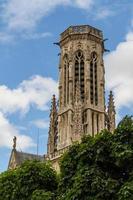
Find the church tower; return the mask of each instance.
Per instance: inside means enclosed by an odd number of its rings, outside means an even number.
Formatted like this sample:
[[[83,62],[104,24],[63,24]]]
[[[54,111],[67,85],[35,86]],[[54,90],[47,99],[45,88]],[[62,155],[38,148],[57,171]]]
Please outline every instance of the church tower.
[[[55,95],[53,95],[50,114],[50,122],[48,138],[47,155],[45,155],[45,159],[52,161],[52,166],[59,172],[59,159],[64,152],[76,141],[80,142],[82,137],[85,135],[89,135],[94,136],[102,130],[106,128],[111,132],[113,132],[115,128],[115,112],[114,99],[111,91],[109,97],[109,102],[107,111],[105,105],[105,82],[104,78],[105,74],[103,59],[104,47],[104,43],[102,31],[88,25],[83,25],[79,26],[72,26],[67,29],[61,34],[59,43],[55,43],[60,47],[61,54],[60,52],[59,77],[59,99],[57,104],[56,100]],[[25,160],[30,160],[35,159],[44,160],[44,157],[16,151],[16,138],[14,138],[14,144],[9,163],[9,168],[13,168],[21,164]]]
[[[104,49],[103,40],[103,36],[101,31],[97,29],[87,25],[81,26],[71,26],[61,34],[60,43],[59,43],[61,51],[59,70],[59,99],[58,122],[58,140],[57,149],[60,150],[66,148],[70,145],[75,141],[79,141],[84,135],[89,134],[93,136],[105,128],[105,110],[104,87],[104,72],[103,55]]]
[[[72,143],[76,141],[80,141],[83,136],[87,134],[93,136],[105,128],[105,106],[104,85],[105,81],[104,76],[103,51],[104,52],[103,36],[101,31],[97,29],[87,25],[81,26],[71,26],[61,34],[59,45],[61,51],[60,55],[59,74],[59,93],[58,112],[57,110],[54,96],[53,100],[50,118],[50,124],[48,144],[48,158],[55,162],[62,153],[66,151]]]
[[[83,25],[79,26],[72,26],[67,29],[61,34],[59,43],[56,43],[60,48],[59,78],[59,94],[58,109],[54,95],[50,117],[50,126],[49,133],[48,146],[47,159],[50,159],[54,168],[58,171],[59,167],[58,162],[61,155],[76,141],[80,142],[82,137],[85,135],[89,135],[94,136],[102,130],[106,128],[112,132],[115,127],[115,111],[113,98],[112,93],[110,93],[108,110],[106,113],[105,98],[105,72],[103,60],[104,47],[104,43],[102,31],[88,25]]]

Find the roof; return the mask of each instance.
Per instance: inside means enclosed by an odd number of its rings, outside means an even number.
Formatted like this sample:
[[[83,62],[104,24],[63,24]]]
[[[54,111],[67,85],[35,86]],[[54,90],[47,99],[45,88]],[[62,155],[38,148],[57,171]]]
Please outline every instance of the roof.
[[[20,165],[26,160],[38,160],[43,161],[44,159],[44,157],[39,155],[26,153],[22,152],[20,152],[16,151],[16,157],[18,165]]]
[[[71,35],[80,34],[89,34],[97,37],[101,39],[103,39],[103,36],[102,31],[96,28],[89,25],[78,25],[76,26],[72,26],[68,27],[65,31],[60,34],[61,36],[60,40],[62,41],[64,39]]]
[[[45,157],[44,159],[44,156],[33,154],[22,152],[20,152],[15,149],[13,149],[11,153],[10,159],[9,162],[8,169],[13,169],[17,167],[15,166],[20,166],[24,161],[29,160],[35,160],[44,161]]]

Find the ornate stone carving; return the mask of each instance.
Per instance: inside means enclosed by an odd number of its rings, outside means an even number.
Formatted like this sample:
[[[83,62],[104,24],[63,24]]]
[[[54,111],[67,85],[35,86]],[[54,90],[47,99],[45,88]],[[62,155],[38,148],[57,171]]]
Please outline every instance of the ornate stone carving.
[[[107,113],[107,127],[110,132],[113,132],[115,129],[115,115],[116,115],[114,103],[114,99],[112,91],[110,91],[109,98],[108,108]]]
[[[58,123],[58,119],[57,106],[55,95],[53,95],[51,107],[50,118],[50,125],[49,129],[48,142],[48,156],[53,153],[57,150],[57,146],[58,132],[58,126],[57,128]]]
[[[76,141],[81,139],[81,135],[83,134],[83,130],[82,117],[82,106],[83,106],[81,98],[80,87],[79,82],[77,82],[76,92],[75,97],[74,109],[73,120],[73,136],[72,134],[73,141]]]

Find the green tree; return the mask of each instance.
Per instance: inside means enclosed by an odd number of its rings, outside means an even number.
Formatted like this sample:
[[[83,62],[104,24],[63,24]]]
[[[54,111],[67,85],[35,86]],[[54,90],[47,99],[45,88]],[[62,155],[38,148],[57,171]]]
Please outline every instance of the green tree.
[[[56,200],[54,199],[63,200],[133,200],[133,117],[126,116],[119,124],[113,134],[105,130],[104,130],[95,137],[87,136],[82,139],[81,143],[75,143],[63,156],[60,163],[60,169],[59,182],[55,172],[48,163],[44,163],[36,161],[27,161],[20,167],[15,170],[5,172],[0,175],[0,200],[48,200]],[[56,190],[58,185],[58,191]]]
[[[26,162],[22,164],[23,165],[15,170],[4,172],[4,173],[0,175],[0,200],[18,200],[16,199],[23,200],[31,200],[32,194],[35,190],[43,190],[46,192],[55,192],[57,187],[57,180],[55,171],[54,171],[48,163],[45,163],[37,161],[26,161]]]
[[[32,196],[31,200],[54,200],[54,194],[50,192],[46,192],[43,190],[35,190],[32,195]]]
[[[118,200],[133,200],[133,177],[132,180],[127,182],[124,184],[122,186],[118,193]]]
[[[78,199],[87,200],[118,200],[131,200],[133,196],[133,159],[133,118],[126,116],[118,125],[117,129],[115,130],[114,135],[106,130],[103,131],[94,138],[89,136],[83,138],[81,144],[77,144],[71,147],[69,151],[63,156],[61,163],[61,170],[59,188],[59,200],[80,200]]]

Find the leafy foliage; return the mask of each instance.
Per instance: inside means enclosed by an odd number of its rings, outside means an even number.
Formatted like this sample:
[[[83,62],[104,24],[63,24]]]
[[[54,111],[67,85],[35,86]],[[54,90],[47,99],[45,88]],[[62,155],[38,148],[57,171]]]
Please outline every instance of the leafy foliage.
[[[50,200],[50,193],[47,192],[51,191],[49,192],[54,192],[57,188],[57,181],[56,174],[52,168],[47,163],[43,163],[38,161],[26,161],[23,165],[15,170],[9,171],[8,171],[0,175],[0,200],[18,200],[16,199],[23,200],[31,200],[32,193],[37,190],[44,190],[45,192],[45,197],[46,195],[48,196],[49,194],[49,199],[48,197],[46,198]],[[34,198],[35,194],[33,197]]]
[[[63,156],[60,167],[61,171],[59,187],[59,200],[96,200],[133,200],[133,137],[133,121],[132,117],[126,116],[119,124],[113,135],[106,130],[103,131],[98,135],[94,138],[88,136],[83,138],[81,144],[77,144],[71,147],[69,151]]]
[[[50,192],[46,192],[43,190],[35,190],[32,195],[32,196],[31,200],[54,200],[54,194]]]
[[[80,144],[76,142],[63,156],[60,163],[60,170],[59,181],[55,172],[48,163],[43,163],[35,161],[27,161],[20,167],[15,170],[6,172],[0,175],[0,200],[48,200],[56,200],[54,199],[63,200],[133,200],[133,118],[126,116],[118,125],[118,126],[113,134],[105,130],[100,133],[94,138],[90,136],[85,136]]]
[[[130,200],[128,199],[132,200],[133,198],[133,178],[131,182],[129,181],[127,182],[123,185],[118,193],[118,199],[121,200]]]

